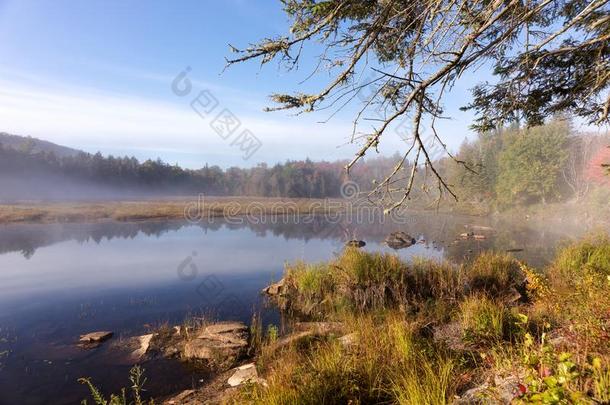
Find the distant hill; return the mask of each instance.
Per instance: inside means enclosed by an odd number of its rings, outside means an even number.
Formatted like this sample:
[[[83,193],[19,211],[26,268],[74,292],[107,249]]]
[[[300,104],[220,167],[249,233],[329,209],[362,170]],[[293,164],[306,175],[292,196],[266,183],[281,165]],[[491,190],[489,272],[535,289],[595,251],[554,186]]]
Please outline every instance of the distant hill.
[[[59,157],[75,156],[82,151],[75,149],[59,145],[51,142],[28,136],[24,136],[14,135],[2,132],[0,132],[0,143],[3,147],[31,153],[52,152]]]

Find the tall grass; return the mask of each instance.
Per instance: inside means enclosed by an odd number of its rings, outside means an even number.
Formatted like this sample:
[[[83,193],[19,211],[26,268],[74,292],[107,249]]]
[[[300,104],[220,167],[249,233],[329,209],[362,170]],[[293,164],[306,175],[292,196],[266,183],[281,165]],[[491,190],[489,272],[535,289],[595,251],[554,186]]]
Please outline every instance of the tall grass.
[[[306,348],[294,346],[286,350],[276,363],[267,370],[267,387],[252,386],[243,391],[237,402],[264,404],[316,404],[365,403],[446,404],[456,391],[457,360],[447,352],[432,346],[416,332],[414,325],[405,322],[401,316],[390,314],[380,320],[370,316],[353,317],[347,329],[358,335],[358,345],[347,348],[334,339],[310,342]]]
[[[460,320],[463,333],[463,339],[468,342],[480,344],[497,343],[506,338],[509,338],[512,323],[514,323],[512,315],[503,304],[494,301],[484,295],[467,297],[460,305]]]

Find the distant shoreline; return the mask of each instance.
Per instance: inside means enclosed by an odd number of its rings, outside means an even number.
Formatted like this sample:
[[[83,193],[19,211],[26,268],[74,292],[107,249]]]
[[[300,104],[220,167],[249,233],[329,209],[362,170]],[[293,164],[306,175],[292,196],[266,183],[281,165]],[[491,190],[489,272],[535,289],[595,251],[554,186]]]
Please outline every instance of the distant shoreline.
[[[266,215],[299,215],[318,214],[339,211],[345,206],[345,202],[337,199],[308,199],[286,198],[244,197],[205,197],[205,201],[194,198],[181,197],[172,199],[74,202],[23,202],[7,204],[0,204],[0,224],[35,223],[62,223],[114,221],[177,220],[178,219],[195,221],[207,218],[255,214]]]

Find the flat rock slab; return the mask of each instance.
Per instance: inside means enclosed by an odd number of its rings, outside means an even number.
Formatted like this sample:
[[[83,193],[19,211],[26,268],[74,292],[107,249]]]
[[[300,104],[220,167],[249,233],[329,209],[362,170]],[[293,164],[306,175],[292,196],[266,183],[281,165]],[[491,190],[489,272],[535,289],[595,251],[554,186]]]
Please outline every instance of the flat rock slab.
[[[162,403],[164,405],[185,405],[196,404],[195,400],[195,396],[196,390],[186,390],[167,400]]]
[[[146,334],[148,335],[143,335],[135,338],[137,344],[137,348],[131,353],[131,357],[135,360],[139,360],[145,355],[148,350],[151,341],[155,334]]]
[[[113,336],[113,332],[107,331],[99,331],[97,332],[93,332],[85,334],[80,336],[79,341],[81,343],[100,343],[109,339]]]
[[[232,376],[228,379],[227,383],[232,387],[238,386],[244,383],[250,382],[253,383],[258,381],[258,374],[256,369],[255,364],[251,363],[236,368]]]
[[[113,332],[107,331],[100,331],[96,332],[92,332],[87,334],[81,335],[79,339],[78,346],[84,349],[94,349],[100,346],[104,342],[108,340],[113,336]]]
[[[183,356],[188,359],[201,360],[205,360],[216,365],[231,365],[245,353],[248,345],[248,329],[246,325],[240,322],[222,322],[209,325],[200,330],[195,338],[185,343],[183,351]]]

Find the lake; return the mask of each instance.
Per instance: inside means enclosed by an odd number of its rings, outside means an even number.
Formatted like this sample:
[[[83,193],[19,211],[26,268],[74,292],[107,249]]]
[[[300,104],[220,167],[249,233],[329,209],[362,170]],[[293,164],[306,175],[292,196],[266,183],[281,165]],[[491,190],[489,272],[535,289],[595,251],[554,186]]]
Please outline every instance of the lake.
[[[280,278],[285,263],[300,260],[316,262],[331,258],[342,250],[346,239],[366,240],[365,250],[393,252],[408,260],[417,256],[461,262],[483,250],[524,249],[512,255],[535,266],[542,266],[550,260],[558,243],[582,235],[587,229],[583,224],[534,226],[524,218],[512,222],[432,213],[412,213],[406,222],[400,224],[379,220],[356,224],[343,219],[331,220],[316,217],[307,222],[279,217],[262,217],[255,221],[225,221],[218,219],[195,223],[177,221],[163,222],[72,224],[29,224],[0,226],[0,404],[60,404],[77,403],[88,394],[86,388],[76,382],[79,377],[88,376],[107,391],[127,386],[129,365],[113,358],[106,343],[99,349],[85,350],[74,345],[80,334],[100,330],[114,331],[115,339],[142,334],[163,323],[178,324],[190,315],[203,315],[219,319],[249,322],[254,311],[261,311],[265,323],[280,323],[279,313],[263,305],[260,290],[270,282]],[[143,364],[147,371],[149,394],[162,395],[200,385],[207,377],[198,371],[171,361],[156,361]],[[382,244],[386,234],[396,230],[406,231],[421,242],[411,247],[395,251]],[[458,237],[473,225],[492,227],[485,240],[462,240]]]

